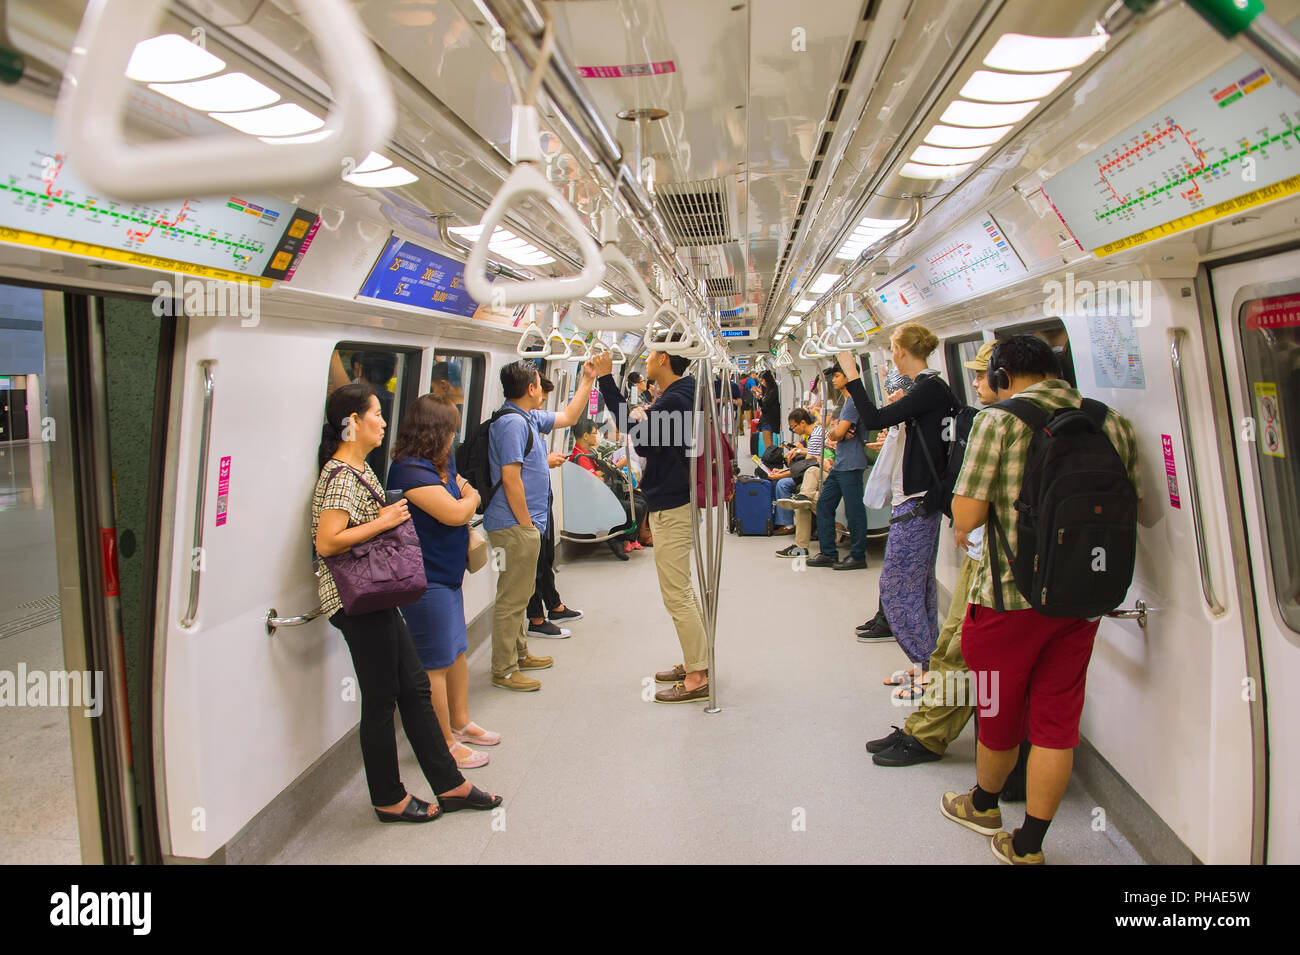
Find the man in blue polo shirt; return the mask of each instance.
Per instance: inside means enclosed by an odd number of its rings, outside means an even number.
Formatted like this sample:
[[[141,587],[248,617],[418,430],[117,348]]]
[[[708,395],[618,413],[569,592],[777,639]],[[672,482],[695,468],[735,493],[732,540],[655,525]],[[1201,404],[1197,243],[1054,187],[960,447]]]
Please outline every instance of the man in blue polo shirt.
[[[595,378],[589,363],[571,401],[562,412],[541,411],[545,398],[537,366],[523,359],[502,367],[500,374],[505,400],[499,417],[489,430],[489,481],[500,486],[484,510],[484,527],[499,562],[492,636],[492,684],[521,692],[540,689],[540,681],[524,676],[521,670],[544,669],[554,664],[551,657],[532,657],[528,652],[526,607],[534,590],[541,537],[547,526],[550,491],[550,472],[544,435],[574,425],[586,409]]]

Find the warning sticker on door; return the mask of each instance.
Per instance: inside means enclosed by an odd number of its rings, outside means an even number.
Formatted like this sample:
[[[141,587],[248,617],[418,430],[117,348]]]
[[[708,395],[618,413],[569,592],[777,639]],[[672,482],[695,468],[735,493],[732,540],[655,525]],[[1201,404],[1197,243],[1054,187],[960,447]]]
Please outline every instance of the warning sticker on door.
[[[1169,500],[1171,507],[1181,509],[1180,497],[1178,487],[1175,462],[1173,452],[1172,436],[1167,434],[1161,434],[1162,445],[1167,481]]]
[[[215,526],[223,526],[227,520],[229,486],[230,482],[231,456],[222,457],[220,462]]]
[[[1285,458],[1280,410],[1276,383],[1269,382],[1256,382],[1253,386],[1255,394],[1257,411],[1259,422],[1259,439],[1264,454],[1279,458]]]

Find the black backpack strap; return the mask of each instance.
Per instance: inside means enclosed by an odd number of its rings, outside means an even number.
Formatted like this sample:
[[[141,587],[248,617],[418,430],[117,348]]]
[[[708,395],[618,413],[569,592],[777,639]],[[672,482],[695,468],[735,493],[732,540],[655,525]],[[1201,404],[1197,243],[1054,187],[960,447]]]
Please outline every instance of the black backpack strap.
[[[998,543],[999,537],[1011,564],[1015,563],[1015,556],[1010,547],[1005,533],[992,502],[990,502],[986,524],[985,545],[989,550],[989,555],[996,611],[1000,613],[1005,609],[1002,586],[1000,564],[998,558]]]
[[[1103,431],[1106,418],[1109,410],[1108,406],[1101,402],[1091,398],[1084,398],[1080,407],[1092,422],[1099,432]]]
[[[531,416],[519,409],[513,407],[505,406],[495,412],[489,422],[489,426],[485,434],[488,447],[488,454],[490,463],[490,443],[491,425],[496,423],[503,415],[508,414],[518,415],[525,418],[528,422],[528,429],[524,454],[525,459],[530,454],[533,446],[533,432]],[[491,488],[483,501],[484,510],[503,484],[503,476]]]
[[[1049,413],[1033,402],[1026,399],[1013,397],[996,403],[991,406],[1011,413],[1022,421],[1034,432],[1039,432],[1045,427],[1050,419]]]

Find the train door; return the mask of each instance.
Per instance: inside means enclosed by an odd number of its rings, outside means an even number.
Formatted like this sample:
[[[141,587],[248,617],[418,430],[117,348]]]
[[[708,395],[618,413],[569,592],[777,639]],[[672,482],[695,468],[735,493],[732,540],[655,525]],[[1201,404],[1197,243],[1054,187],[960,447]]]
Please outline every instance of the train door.
[[[1267,862],[1290,863],[1300,862],[1300,816],[1294,808],[1294,796],[1300,785],[1300,660],[1300,250],[1211,269],[1209,273],[1226,382],[1246,536],[1250,587],[1241,591],[1254,599],[1243,611],[1257,623],[1263,685],[1259,688],[1266,716],[1268,797]]]

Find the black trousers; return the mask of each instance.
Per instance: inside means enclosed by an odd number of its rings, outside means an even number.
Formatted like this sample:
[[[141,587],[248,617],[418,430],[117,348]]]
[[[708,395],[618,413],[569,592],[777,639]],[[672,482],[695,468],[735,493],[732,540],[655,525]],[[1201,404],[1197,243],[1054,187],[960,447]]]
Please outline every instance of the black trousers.
[[[454,789],[465,781],[449,751],[430,697],[430,683],[413,645],[407,626],[396,608],[352,616],[340,611],[330,617],[330,622],[342,631],[352,657],[361,695],[360,741],[366,778],[373,806],[390,806],[402,801],[407,791],[400,778],[393,709],[400,710],[404,730],[434,795]]]
[[[555,536],[553,512],[548,509],[547,532],[541,536],[536,572],[535,589],[526,609],[527,616],[531,619],[545,619],[547,612],[558,608],[563,602],[555,587],[554,563],[555,557]]]

